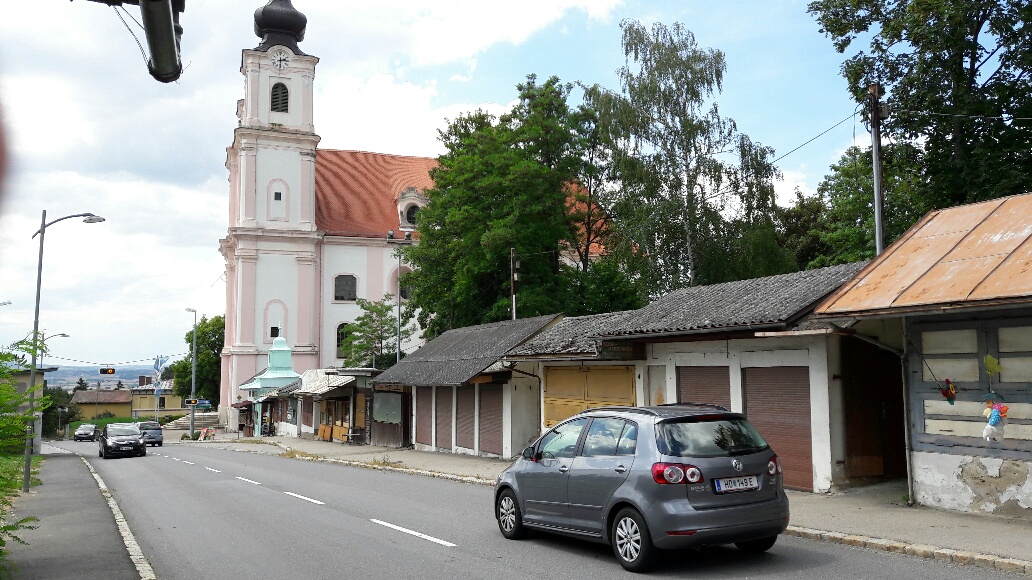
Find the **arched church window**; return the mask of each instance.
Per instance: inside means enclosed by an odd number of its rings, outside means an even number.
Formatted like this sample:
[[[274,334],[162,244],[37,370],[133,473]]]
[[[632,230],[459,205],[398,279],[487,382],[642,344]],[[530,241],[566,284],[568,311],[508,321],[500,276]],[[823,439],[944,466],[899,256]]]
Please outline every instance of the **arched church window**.
[[[339,275],[335,277],[334,301],[355,301],[357,298],[357,280],[355,276],[351,275]]]
[[[413,205],[408,207],[405,213],[405,217],[406,221],[409,225],[415,226],[416,222],[416,216],[419,210],[419,205]]]
[[[351,333],[351,324],[345,322],[337,326],[337,336],[336,340],[337,348],[336,357],[338,358],[345,359],[349,357],[349,353],[345,346],[345,342]]]
[[[280,82],[276,82],[271,89],[271,108],[272,112],[280,112],[284,113],[288,112],[289,98],[289,94],[286,85]]]

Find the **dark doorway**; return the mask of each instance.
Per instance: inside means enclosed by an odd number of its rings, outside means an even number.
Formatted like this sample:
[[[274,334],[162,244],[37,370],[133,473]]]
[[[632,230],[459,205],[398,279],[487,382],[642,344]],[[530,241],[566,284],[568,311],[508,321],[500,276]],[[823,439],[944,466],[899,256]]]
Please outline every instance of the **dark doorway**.
[[[846,474],[853,484],[906,476],[906,447],[905,442],[901,361],[894,353],[855,338],[845,337],[841,343],[843,396],[846,428]]]

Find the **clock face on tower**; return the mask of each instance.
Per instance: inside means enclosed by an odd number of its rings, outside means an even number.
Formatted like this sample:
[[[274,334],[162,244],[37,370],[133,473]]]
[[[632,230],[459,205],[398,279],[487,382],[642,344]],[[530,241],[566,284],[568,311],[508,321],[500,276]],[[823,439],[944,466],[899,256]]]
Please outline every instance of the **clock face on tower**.
[[[274,67],[281,70],[286,67],[289,63],[289,57],[286,51],[281,50],[277,50],[270,55],[271,61]]]

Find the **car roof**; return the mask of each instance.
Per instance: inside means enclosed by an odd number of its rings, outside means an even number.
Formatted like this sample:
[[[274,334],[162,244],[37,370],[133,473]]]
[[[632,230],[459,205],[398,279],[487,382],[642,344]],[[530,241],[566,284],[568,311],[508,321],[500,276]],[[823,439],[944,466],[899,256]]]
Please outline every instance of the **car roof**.
[[[578,415],[593,415],[603,413],[625,413],[645,415],[655,417],[659,420],[663,420],[695,417],[705,415],[724,415],[728,417],[742,417],[742,415],[719,405],[706,403],[685,402],[641,407],[617,406],[608,406],[592,408],[583,411]]]

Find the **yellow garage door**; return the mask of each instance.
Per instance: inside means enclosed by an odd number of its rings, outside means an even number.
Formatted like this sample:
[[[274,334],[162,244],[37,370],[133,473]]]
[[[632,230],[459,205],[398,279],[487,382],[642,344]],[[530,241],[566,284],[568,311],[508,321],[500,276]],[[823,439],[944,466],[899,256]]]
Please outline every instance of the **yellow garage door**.
[[[592,407],[612,405],[633,406],[636,400],[635,392],[634,367],[629,366],[607,367],[547,367],[545,371],[544,412],[544,425],[549,427],[579,412]]]

